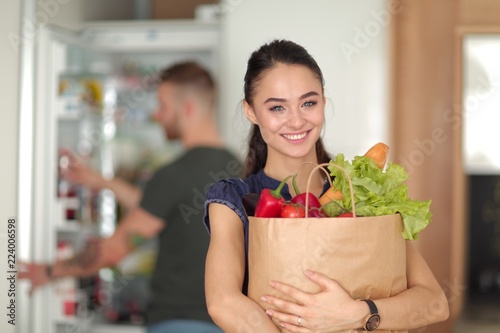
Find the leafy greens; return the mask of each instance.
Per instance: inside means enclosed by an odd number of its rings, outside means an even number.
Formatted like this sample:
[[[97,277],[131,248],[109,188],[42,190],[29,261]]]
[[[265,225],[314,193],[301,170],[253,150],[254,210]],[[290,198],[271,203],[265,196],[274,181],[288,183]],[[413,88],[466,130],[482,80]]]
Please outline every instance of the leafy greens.
[[[393,163],[389,163],[385,171],[379,169],[371,159],[365,156],[355,156],[352,162],[346,161],[343,154],[337,154],[328,167],[331,175],[335,177],[333,181],[333,187],[343,192],[343,199],[333,201],[323,207],[328,216],[336,216],[346,211],[352,211],[352,206],[348,180],[343,171],[332,164],[338,165],[347,171],[352,181],[356,212],[356,216],[374,216],[387,215],[399,213],[402,217],[404,225],[402,236],[408,240],[414,240],[418,238],[418,234],[430,223],[432,215],[430,209],[431,200],[425,201],[412,200],[408,196],[408,189],[404,182],[408,177],[404,168],[400,165]]]

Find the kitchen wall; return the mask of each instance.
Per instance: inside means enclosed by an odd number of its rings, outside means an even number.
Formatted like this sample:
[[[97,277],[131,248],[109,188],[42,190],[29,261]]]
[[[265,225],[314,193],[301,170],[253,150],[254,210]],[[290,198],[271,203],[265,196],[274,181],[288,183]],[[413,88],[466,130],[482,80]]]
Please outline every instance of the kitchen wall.
[[[246,62],[251,52],[264,43],[276,38],[290,39],[306,47],[315,58],[322,69],[326,80],[326,95],[329,100],[326,119],[327,123],[324,138],[327,149],[332,153],[344,152],[347,156],[361,153],[378,141],[388,141],[388,118],[388,33],[390,21],[389,8],[384,0],[367,1],[361,0],[348,1],[336,0],[223,0],[220,5],[224,14],[222,31],[221,68],[222,119],[224,136],[235,151],[244,154],[248,122],[242,114],[241,103]]]
[[[73,30],[78,30],[82,28],[85,14],[84,0],[29,0],[29,2],[36,3],[36,17],[40,25],[51,24],[67,28]],[[102,11],[102,1],[101,6],[97,8]]]

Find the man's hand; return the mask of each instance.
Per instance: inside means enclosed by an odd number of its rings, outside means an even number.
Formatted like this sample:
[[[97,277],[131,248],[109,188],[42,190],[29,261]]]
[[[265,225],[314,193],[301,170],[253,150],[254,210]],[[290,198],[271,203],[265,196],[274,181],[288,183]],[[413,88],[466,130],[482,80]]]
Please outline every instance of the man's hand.
[[[30,296],[37,288],[50,283],[50,278],[47,274],[47,264],[42,264],[26,263],[20,262],[18,265],[19,270],[18,277],[20,279],[26,279],[30,280],[31,285],[29,291]]]
[[[19,263],[19,272],[18,277],[21,279],[27,279],[32,283],[29,291],[30,295],[38,288],[49,283],[55,279],[69,276],[76,277],[93,275],[97,273],[100,268],[107,266],[106,258],[103,254],[103,243],[102,239],[97,238],[88,240],[83,250],[71,258],[54,263],[51,267],[49,276],[46,264],[25,263]]]
[[[108,189],[113,192],[118,203],[128,210],[132,209],[138,206],[142,196],[142,190],[138,187],[135,186],[120,178],[105,178],[99,173],[91,169],[85,164],[83,160],[69,151],[65,151],[64,153],[69,159],[67,167],[62,172],[63,177],[72,183],[84,186],[94,190],[99,190]]]
[[[62,172],[62,176],[69,181],[76,184],[85,186],[96,190],[100,190],[104,187],[105,181],[101,174],[89,168],[81,159],[74,155],[69,152],[65,153],[69,158],[69,163],[68,167]]]

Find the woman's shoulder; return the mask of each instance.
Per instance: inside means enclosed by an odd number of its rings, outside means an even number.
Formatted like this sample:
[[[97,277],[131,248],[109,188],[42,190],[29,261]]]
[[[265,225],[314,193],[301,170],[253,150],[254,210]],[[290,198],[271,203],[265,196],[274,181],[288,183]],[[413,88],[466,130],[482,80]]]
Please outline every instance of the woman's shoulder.
[[[206,194],[205,212],[203,221],[209,233],[211,229],[209,216],[208,205],[212,203],[222,204],[228,207],[236,213],[244,224],[242,225],[247,225],[248,221],[242,200],[244,195],[250,193],[260,193],[260,189],[258,177],[252,175],[244,179],[240,178],[229,178],[220,180],[210,186]]]
[[[207,199],[226,199],[230,198],[240,200],[242,196],[248,193],[256,193],[260,192],[260,188],[258,179],[255,175],[251,175],[246,178],[232,178],[222,179],[211,185],[207,193]]]

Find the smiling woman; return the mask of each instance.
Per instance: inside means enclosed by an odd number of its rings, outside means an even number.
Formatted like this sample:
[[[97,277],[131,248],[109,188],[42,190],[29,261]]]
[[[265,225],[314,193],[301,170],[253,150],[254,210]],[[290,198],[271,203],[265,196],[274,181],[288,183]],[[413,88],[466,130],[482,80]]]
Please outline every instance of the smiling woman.
[[[379,329],[404,331],[447,319],[448,307],[445,295],[425,262],[413,246],[407,245],[407,290],[395,296],[362,302],[352,299],[337,282],[318,272],[305,271],[307,278],[320,287],[318,293],[308,293],[286,284],[287,281],[269,281],[272,287],[285,295],[288,300],[261,294],[266,310],[247,296],[248,278],[248,235],[249,222],[242,203],[242,196],[249,193],[261,193],[263,189],[276,189],[282,182],[287,183],[280,192],[285,201],[290,200],[295,191],[291,179],[286,178],[301,168],[295,179],[299,191],[305,189],[312,171],[316,164],[329,162],[330,158],[323,146],[320,133],[324,125],[325,99],[323,92],[323,76],[317,63],[303,47],[287,40],[275,40],[253,52],[248,62],[244,89],[245,97],[243,102],[245,115],[252,124],[246,161],[246,178],[222,180],[212,186],[207,193],[206,211],[204,221],[211,234],[210,244],[206,262],[205,285],[207,304],[211,318],[225,331],[278,332],[284,328],[288,332],[319,332],[350,331],[354,329],[375,330],[368,319],[376,315],[380,324]],[[329,184],[320,173],[312,173],[308,189],[312,194],[319,196],[327,189]],[[430,306],[438,301],[443,304],[438,312],[429,313]],[[273,323],[279,323],[280,328]]]
[[[267,144],[268,158],[277,159],[290,155],[305,161],[316,160],[316,151],[312,148],[317,142],[320,135],[324,119],[325,100],[321,83],[313,73],[306,67],[299,65],[279,64],[268,71],[260,82],[261,88],[248,100],[243,101],[246,116],[254,125],[259,127],[263,140]],[[267,163],[265,170],[268,175],[274,174],[278,171],[272,170],[274,163]],[[276,165],[282,170],[282,165]]]
[[[245,174],[248,175],[259,172],[264,166],[268,157],[268,141],[273,137],[272,132],[279,130],[278,135],[285,139],[292,140],[308,138],[308,142],[315,144],[318,163],[328,162],[330,158],[326,152],[319,134],[323,125],[325,101],[324,92],[324,78],[321,70],[316,62],[305,49],[292,42],[282,41],[276,41],[267,47],[254,52],[248,61],[247,71],[245,75],[244,97],[244,104],[245,114],[253,124],[249,142],[249,149],[246,159],[246,167]],[[269,124],[265,125],[267,120],[271,120]]]

